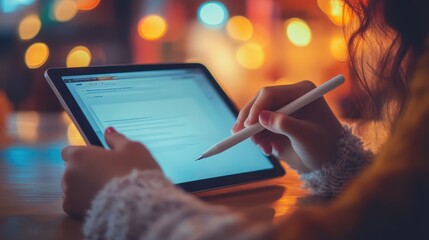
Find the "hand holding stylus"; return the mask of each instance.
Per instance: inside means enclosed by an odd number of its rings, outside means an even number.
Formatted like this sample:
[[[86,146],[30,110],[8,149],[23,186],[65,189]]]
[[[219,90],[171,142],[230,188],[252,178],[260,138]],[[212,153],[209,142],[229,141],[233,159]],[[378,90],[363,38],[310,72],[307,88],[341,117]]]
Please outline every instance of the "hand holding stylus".
[[[282,113],[288,115],[296,111],[310,103],[321,97],[328,92],[332,90],[340,85],[344,82],[344,77],[341,75],[339,75],[322,84],[318,87],[306,93],[300,97],[291,102],[277,111]],[[222,152],[234,146],[244,140],[250,137],[255,135],[261,131],[265,129],[259,122],[245,128],[228,138],[216,144],[210,148],[205,152],[202,155],[198,160],[209,157]]]

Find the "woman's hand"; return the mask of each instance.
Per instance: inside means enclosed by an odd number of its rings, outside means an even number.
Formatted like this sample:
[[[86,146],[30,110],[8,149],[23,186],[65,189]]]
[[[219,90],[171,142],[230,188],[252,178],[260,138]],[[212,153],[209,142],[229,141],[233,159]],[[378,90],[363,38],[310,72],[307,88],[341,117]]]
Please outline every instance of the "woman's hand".
[[[259,146],[266,155],[272,154],[285,161],[293,168],[301,172],[307,172],[320,169],[322,164],[332,160],[335,156],[337,148],[337,143],[342,131],[342,127],[323,98],[318,99],[289,116],[284,114],[274,112],[282,107],[315,88],[314,84],[308,81],[304,81],[296,84],[263,88],[240,112],[232,131],[236,132],[246,127],[259,121],[267,130],[263,131],[251,138]]]
[[[95,196],[103,187],[108,182],[113,178],[127,175],[133,169],[161,169],[150,153],[142,144],[128,140],[125,136],[116,132],[113,128],[109,127],[105,133],[105,139],[111,150],[107,150],[100,147],[92,146],[70,146],[63,149],[62,156],[66,164],[65,172],[63,177],[62,186],[64,194],[63,205],[64,211],[72,216],[83,217],[85,213],[90,207],[92,200]]]

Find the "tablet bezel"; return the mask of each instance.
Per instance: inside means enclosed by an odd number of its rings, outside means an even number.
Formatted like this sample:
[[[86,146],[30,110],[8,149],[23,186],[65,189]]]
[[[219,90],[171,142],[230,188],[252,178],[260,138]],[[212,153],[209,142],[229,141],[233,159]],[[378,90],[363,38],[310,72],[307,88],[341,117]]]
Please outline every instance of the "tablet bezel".
[[[133,65],[97,66],[91,67],[69,68],[52,68],[45,71],[45,77],[64,108],[78,129],[87,144],[92,145],[103,146],[89,122],[64,82],[62,78],[64,76],[102,74],[110,74],[127,72],[148,71],[184,69],[200,69],[204,73],[211,84],[236,117],[238,115],[238,111],[236,107],[204,65],[197,63],[175,63],[171,64],[155,64]],[[275,157],[270,156],[266,158],[273,164],[273,169],[262,170],[225,176],[199,180],[177,184],[186,191],[191,192],[196,192],[209,190],[273,178],[283,176],[285,171]]]

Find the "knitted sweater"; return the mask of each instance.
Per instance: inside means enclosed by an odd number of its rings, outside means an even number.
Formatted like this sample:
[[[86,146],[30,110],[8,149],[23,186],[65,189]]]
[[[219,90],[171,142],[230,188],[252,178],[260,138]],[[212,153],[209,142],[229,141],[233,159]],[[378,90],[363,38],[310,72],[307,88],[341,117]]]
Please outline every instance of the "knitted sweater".
[[[270,232],[270,226],[253,223],[249,223],[240,213],[234,212],[224,207],[214,206],[205,203],[191,195],[186,193],[175,186],[159,171],[150,170],[142,171],[134,170],[127,176],[111,180],[98,194],[93,201],[91,208],[88,212],[84,227],[84,234],[87,239],[161,239],[165,240],[182,239],[265,239]],[[338,150],[335,160],[325,165],[319,170],[301,175],[306,187],[310,188],[315,196],[332,197],[337,195],[352,178],[365,167],[372,157],[371,152],[363,150],[362,143],[358,138],[353,135],[348,127],[344,127],[343,134],[338,143]]]

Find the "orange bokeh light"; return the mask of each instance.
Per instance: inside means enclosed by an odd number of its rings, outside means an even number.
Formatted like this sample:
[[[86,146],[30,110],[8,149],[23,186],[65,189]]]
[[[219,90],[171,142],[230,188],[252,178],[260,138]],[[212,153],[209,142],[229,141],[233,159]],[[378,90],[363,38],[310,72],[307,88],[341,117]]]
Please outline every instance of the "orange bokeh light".
[[[49,50],[48,46],[44,43],[35,43],[30,46],[26,51],[25,56],[25,62],[28,68],[33,69],[35,69],[41,67],[47,60],[49,56]]]
[[[87,11],[91,10],[95,8],[99,5],[101,0],[77,0],[77,8],[80,10]]]
[[[166,34],[167,30],[167,24],[165,20],[161,16],[155,15],[149,15],[144,17],[139,21],[138,26],[138,32],[140,36],[144,39],[149,40],[157,40],[161,38]]]

